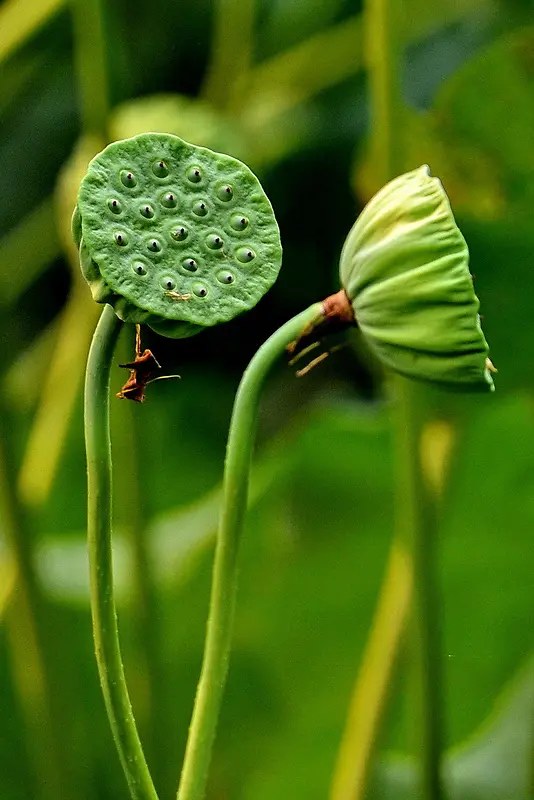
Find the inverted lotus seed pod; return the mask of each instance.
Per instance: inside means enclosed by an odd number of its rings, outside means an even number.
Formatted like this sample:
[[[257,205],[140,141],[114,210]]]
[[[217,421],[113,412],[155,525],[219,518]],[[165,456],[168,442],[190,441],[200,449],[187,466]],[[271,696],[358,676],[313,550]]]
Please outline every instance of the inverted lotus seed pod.
[[[272,207],[258,180],[246,165],[232,157],[190,144],[171,134],[146,133],[111,144],[92,160],[81,183],[72,225],[74,239],[79,247],[81,268],[96,301],[111,304],[120,318],[128,322],[145,323],[164,335],[175,337],[190,336],[206,327],[230,320],[238,314],[253,307],[274,282],[280,269],[282,252],[278,227]]]
[[[455,222],[447,196],[439,179],[432,177],[426,165],[391,181],[370,200],[348,235],[340,257],[340,275],[342,284],[352,305],[357,324],[380,359],[389,367],[410,377],[466,389],[494,389],[486,341],[480,327],[479,306],[469,270],[469,255],[466,243]]]

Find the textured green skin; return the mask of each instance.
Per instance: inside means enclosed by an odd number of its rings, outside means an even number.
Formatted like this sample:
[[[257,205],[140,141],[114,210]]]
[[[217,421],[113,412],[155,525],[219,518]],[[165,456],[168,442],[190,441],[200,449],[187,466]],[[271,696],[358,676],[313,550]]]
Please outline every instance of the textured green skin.
[[[257,179],[247,166],[234,158],[192,145],[171,134],[148,133],[111,144],[91,161],[79,190],[78,205],[73,217],[73,236],[79,247],[81,267],[96,301],[111,304],[120,318],[129,322],[144,322],[165,335],[176,337],[190,336],[206,327],[227,321],[253,307],[274,282],[280,269],[282,253],[278,226],[270,203]],[[236,216],[248,218],[248,226],[242,231],[233,229],[231,221]],[[161,201],[168,192],[175,196],[176,208],[166,208]],[[159,177],[152,168],[162,160],[165,164],[169,175]],[[188,231],[184,241],[173,239],[170,232],[182,227]],[[135,176],[136,186],[125,186],[120,177],[130,172]],[[190,258],[198,264],[197,272],[189,273],[182,265]],[[188,177],[194,168],[200,169],[201,180],[193,183]],[[229,201],[219,198],[226,185],[232,188]],[[108,205],[113,200],[119,201],[121,213],[115,214]],[[245,263],[237,256],[251,251],[256,257]],[[234,280],[224,284],[216,277],[230,272]],[[192,211],[205,203],[207,214],[201,217]],[[147,219],[140,211],[149,204],[154,215]],[[151,240],[157,240],[161,249],[157,253],[150,250]],[[134,264],[143,264],[146,274],[136,275]],[[222,241],[222,247],[214,248],[208,245],[218,236]],[[203,287],[208,291],[204,298],[194,293]],[[118,234],[127,242],[124,247],[116,243]],[[177,295],[185,295],[186,299],[171,297],[168,288]],[[168,279],[173,285],[166,289]]]
[[[488,347],[480,326],[479,307],[469,270],[469,255],[466,243],[455,222],[447,196],[439,179],[430,176],[428,167],[424,166],[392,180],[366,206],[347,237],[340,258],[341,282],[352,304],[357,323],[380,359],[391,368],[410,377],[444,384],[457,388],[494,390],[493,380],[486,366]]]

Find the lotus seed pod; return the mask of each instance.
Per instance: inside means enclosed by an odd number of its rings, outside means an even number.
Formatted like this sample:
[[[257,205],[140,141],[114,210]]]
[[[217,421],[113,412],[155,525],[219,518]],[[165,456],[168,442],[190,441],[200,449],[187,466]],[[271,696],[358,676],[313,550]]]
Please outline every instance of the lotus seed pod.
[[[192,145],[171,134],[146,133],[111,144],[90,162],[87,173],[81,183],[72,224],[73,236],[79,248],[81,268],[96,301],[111,304],[119,317],[128,322],[145,323],[164,335],[175,337],[190,336],[209,326],[224,322],[253,307],[274,282],[280,269],[282,253],[278,228],[272,207],[258,180],[246,165],[230,156]]]
[[[340,257],[340,275],[342,284],[351,302],[357,324],[380,359],[389,367],[410,377],[466,389],[494,390],[486,340],[480,327],[479,306],[468,267],[469,257],[467,245],[455,222],[447,196],[439,179],[432,177],[426,165],[393,180],[380,190],[366,206],[347,237]]]

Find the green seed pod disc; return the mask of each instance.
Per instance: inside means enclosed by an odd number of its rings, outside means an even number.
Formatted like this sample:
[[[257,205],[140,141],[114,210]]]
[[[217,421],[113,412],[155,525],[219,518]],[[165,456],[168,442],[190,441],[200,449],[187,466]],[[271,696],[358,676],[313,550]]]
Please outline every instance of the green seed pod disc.
[[[469,255],[466,243],[455,222],[447,196],[439,179],[432,177],[426,165],[391,181],[370,200],[348,235],[340,257],[341,282],[352,304],[357,324],[380,359],[389,367],[410,377],[447,385],[457,388],[494,390],[494,384],[487,364],[488,346],[480,327],[479,306],[469,270]]]
[[[180,337],[192,335],[206,327],[230,320],[238,314],[253,307],[274,282],[280,269],[282,252],[278,227],[272,207],[258,180],[246,165],[234,158],[192,145],[171,134],[146,133],[111,144],[91,161],[80,188],[73,220],[73,236],[80,249],[80,264],[96,301],[110,303],[120,318],[130,322],[144,322],[165,335]],[[236,230],[235,218],[247,220],[246,231]],[[221,268],[232,274],[232,281],[220,281]],[[194,263],[196,270],[183,269],[186,262]]]

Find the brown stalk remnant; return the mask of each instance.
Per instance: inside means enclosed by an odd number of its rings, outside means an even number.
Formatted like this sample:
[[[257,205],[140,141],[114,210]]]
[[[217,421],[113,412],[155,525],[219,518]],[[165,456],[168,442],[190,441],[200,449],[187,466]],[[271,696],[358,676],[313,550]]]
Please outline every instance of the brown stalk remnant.
[[[130,374],[128,379],[120,391],[116,396],[121,399],[127,399],[142,403],[145,399],[145,388],[147,384],[154,380],[153,375],[161,366],[151,351],[146,348],[141,354],[141,346],[140,325],[136,325],[136,356],[134,361],[124,364],[119,364],[119,367],[130,369]]]
[[[322,337],[327,334],[336,333],[357,324],[354,315],[352,306],[344,289],[343,289],[325,299],[322,304],[322,314],[304,329],[298,338],[287,347],[288,353],[293,356],[289,363],[291,367],[304,356],[314,349],[320,346]],[[305,367],[295,373],[299,377],[304,376],[315,366],[327,358],[330,353],[339,350],[341,346],[337,345],[328,349],[316,357]],[[316,340],[306,345],[312,335],[318,336]]]

